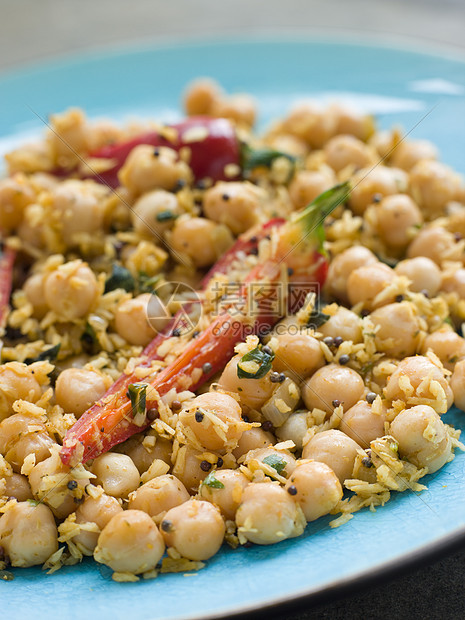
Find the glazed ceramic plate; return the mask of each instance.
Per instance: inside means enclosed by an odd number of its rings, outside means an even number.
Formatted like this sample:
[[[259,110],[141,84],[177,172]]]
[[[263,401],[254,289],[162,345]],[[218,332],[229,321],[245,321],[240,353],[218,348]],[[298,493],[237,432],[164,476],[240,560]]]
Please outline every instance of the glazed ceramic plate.
[[[246,91],[258,98],[262,128],[274,116],[283,115],[294,101],[310,96],[325,101],[341,100],[377,115],[381,126],[401,125],[413,137],[431,139],[439,146],[443,160],[464,174],[465,114],[465,62],[459,58],[349,42],[267,39],[263,40],[173,45],[80,56],[18,70],[0,76],[0,148],[4,149],[41,131],[48,114],[72,106],[81,106],[93,117],[109,116],[120,120],[143,116],[172,121],[181,115],[179,99],[186,82],[201,74],[217,78],[229,92]],[[116,620],[132,617],[142,620],[219,618],[278,608],[304,600],[309,607],[315,599],[394,570],[458,543],[465,537],[465,455],[460,454],[441,471],[424,479],[429,489],[421,493],[393,494],[392,501],[375,512],[363,511],[342,527],[333,530],[328,527],[329,517],[308,525],[304,536],[269,547],[225,548],[196,574],[162,575],[154,581],[120,584],[111,581],[111,571],[89,561],[48,576],[38,568],[14,571],[15,580],[0,583],[1,613],[10,620],[34,616],[35,620],[52,618]],[[447,413],[447,420],[461,428],[465,427],[465,414],[456,411]]]

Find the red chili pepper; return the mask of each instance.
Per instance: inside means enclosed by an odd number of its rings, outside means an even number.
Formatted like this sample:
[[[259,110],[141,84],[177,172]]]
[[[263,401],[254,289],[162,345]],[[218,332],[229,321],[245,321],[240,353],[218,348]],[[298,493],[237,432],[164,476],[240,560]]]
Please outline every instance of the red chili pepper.
[[[11,294],[13,275],[13,270],[16,253],[8,247],[0,251],[0,329],[5,328],[8,313],[10,296]]]
[[[279,319],[274,309],[261,308],[259,302],[256,318],[251,321],[244,312],[237,317],[230,315],[227,298],[223,306],[225,313],[220,315],[195,339],[190,342],[176,361],[150,379],[146,379],[157,391],[161,397],[172,389],[196,389],[224,367],[233,354],[235,345],[243,339],[247,328],[249,334],[265,328],[270,329]],[[324,284],[326,261],[322,247],[322,220],[348,196],[348,184],[342,184],[321,195],[302,213],[292,219],[279,230],[279,238],[283,243],[278,243],[277,254],[273,259],[258,264],[248,275],[242,285],[242,294],[238,297],[246,304],[249,299],[251,283],[271,283],[279,281],[283,267],[292,262],[292,245],[296,232],[300,230],[300,239],[294,247],[301,245],[292,275],[303,278],[299,285],[301,293]],[[108,394],[81,416],[65,437],[61,453],[63,463],[71,465],[94,458],[151,424],[147,418],[142,425],[134,424],[132,416],[132,405],[127,393],[128,386],[139,381],[136,374],[118,380],[111,392],[111,399]],[[142,366],[150,366],[152,360],[157,358],[158,346],[166,336],[158,335],[144,352],[148,357]],[[156,402],[147,401],[147,409],[158,407]],[[302,305],[305,295],[301,295],[295,310]]]

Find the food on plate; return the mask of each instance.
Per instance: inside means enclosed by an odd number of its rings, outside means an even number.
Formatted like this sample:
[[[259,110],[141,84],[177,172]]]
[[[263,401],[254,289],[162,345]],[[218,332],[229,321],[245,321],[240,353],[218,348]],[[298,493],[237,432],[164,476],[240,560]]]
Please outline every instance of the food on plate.
[[[227,95],[217,83],[203,78],[188,86],[184,99],[187,119],[170,125],[142,121],[121,128],[108,121],[91,121],[77,108],[53,116],[44,139],[6,154],[7,176],[0,180],[0,325],[2,341],[0,367],[0,568],[42,565],[51,572],[89,556],[111,568],[116,582],[200,569],[225,543],[234,548],[250,544],[269,545],[303,534],[307,523],[331,514],[330,527],[342,526],[361,508],[384,506],[393,491],[424,490],[419,480],[452,461],[461,434],[441,418],[453,404],[465,408],[465,267],[465,188],[462,177],[439,161],[435,146],[426,141],[403,139],[397,130],[377,132],[373,118],[336,105],[299,104],[260,135],[253,131],[257,105],[248,94]]]

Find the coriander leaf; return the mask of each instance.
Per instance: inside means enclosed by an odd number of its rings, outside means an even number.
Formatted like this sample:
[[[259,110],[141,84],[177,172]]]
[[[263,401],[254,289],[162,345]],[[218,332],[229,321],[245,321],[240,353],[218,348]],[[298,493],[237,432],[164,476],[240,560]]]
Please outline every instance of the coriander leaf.
[[[250,351],[242,357],[237,366],[237,374],[238,378],[247,378],[258,379],[262,378],[270,371],[273,360],[275,356],[273,352],[269,353],[264,351],[260,344],[259,346]],[[251,361],[257,369],[253,372],[246,370],[247,366]]]
[[[145,414],[146,408],[146,398],[147,384],[143,383],[133,383],[128,386],[127,396],[131,402],[133,415],[134,417],[138,414]]]
[[[202,484],[212,488],[220,489],[225,488],[225,485],[220,481],[216,479],[215,474],[215,470],[212,470],[203,481]]]
[[[263,459],[263,463],[268,465],[277,471],[280,475],[285,468],[287,464],[285,460],[281,455],[275,454],[271,454]]]
[[[159,222],[165,222],[173,220],[177,218],[177,214],[176,214],[169,210],[159,212],[156,216],[156,220]]]
[[[138,285],[139,293],[153,293],[162,276],[160,274],[153,276],[149,276],[144,272],[140,271],[139,274],[139,280]]]
[[[322,312],[318,306],[315,306],[310,314],[308,319],[307,326],[316,329],[325,323],[329,320],[330,316]]]
[[[60,343],[47,349],[38,354],[35,358],[28,358],[23,361],[28,365],[35,362],[42,361],[54,361],[57,359],[58,353],[60,349],[61,344]]]
[[[135,288],[135,281],[132,275],[129,270],[122,266],[116,263],[112,264],[112,272],[110,276],[106,279],[104,293],[107,293],[114,290],[119,289],[123,289],[128,292],[133,292]]]
[[[269,148],[264,148],[254,149],[246,144],[241,144],[242,154],[242,159],[241,166],[243,170],[250,171],[258,167],[265,167],[270,168],[274,161],[279,158],[284,158],[294,164],[296,160],[296,157],[287,153],[277,150]]]
[[[93,327],[87,322],[85,328],[80,338],[84,352],[90,355],[94,354],[96,352],[97,338],[96,333]]]

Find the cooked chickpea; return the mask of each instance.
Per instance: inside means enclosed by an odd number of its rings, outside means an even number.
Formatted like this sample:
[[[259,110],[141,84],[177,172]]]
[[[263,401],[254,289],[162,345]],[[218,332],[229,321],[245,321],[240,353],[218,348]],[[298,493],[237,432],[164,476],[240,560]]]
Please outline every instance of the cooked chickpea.
[[[370,314],[370,318],[377,330],[375,334],[375,343],[377,350],[382,352],[391,357],[401,358],[413,355],[417,350],[420,340],[420,325],[415,306],[409,302],[405,301],[398,303],[389,304],[375,310]]]
[[[13,413],[12,404],[19,399],[26,400],[30,402],[36,402],[40,397],[42,392],[41,387],[28,366],[18,362],[10,362],[0,365],[0,420],[4,419]]]
[[[441,290],[450,293],[457,293],[460,299],[465,299],[465,268],[459,268],[452,271],[448,271],[445,273],[443,273],[441,284]]]
[[[104,377],[95,371],[89,369],[79,368],[68,368],[61,372],[56,382],[55,391],[56,402],[68,413],[73,413],[78,418],[90,407],[105,394],[107,386]]]
[[[46,427],[40,418],[36,418],[32,416],[17,413],[4,418],[0,424],[0,454],[5,455],[8,451],[21,437],[33,432],[42,432],[46,430]]]
[[[362,303],[365,309],[372,309],[395,300],[393,298],[385,299],[381,301],[375,301],[376,297],[390,284],[392,283],[395,277],[395,272],[388,266],[380,262],[357,268],[349,276],[347,283],[348,298],[351,305]]]
[[[308,153],[308,146],[303,140],[294,135],[283,133],[279,133],[268,137],[267,143],[270,147],[282,152],[292,155],[299,158],[304,158]]]
[[[450,439],[446,428],[439,416],[432,407],[425,405],[418,405],[400,412],[391,424],[390,433],[398,442],[400,456],[408,460],[418,467],[426,467],[429,473],[433,473],[451,459],[452,453]]]
[[[201,498],[214,504],[219,508],[225,519],[234,520],[237,510],[242,498],[243,491],[249,483],[248,478],[239,470],[226,469],[213,472],[215,478],[221,486],[219,488],[210,486],[203,484],[200,486],[199,493]]]
[[[285,333],[276,337],[277,343],[273,367],[276,371],[285,373],[295,381],[299,382],[308,377],[325,364],[325,359],[320,347],[318,340],[309,334],[300,332],[296,334]]]
[[[135,510],[125,510],[114,515],[101,532],[94,553],[94,558],[97,562],[107,565],[115,571],[137,574],[152,570],[160,560],[165,550],[163,539],[157,527],[149,515],[141,511]]]
[[[30,499],[34,499],[30,485],[26,476],[18,473],[12,473],[12,475],[5,478],[5,495],[10,499],[15,498],[19,503]]]
[[[307,522],[313,521],[324,515],[329,514],[336,506],[342,498],[343,492],[341,485],[334,471],[323,462],[313,461],[312,462],[302,463],[298,465],[290,477],[285,486],[285,490],[294,492],[294,498],[300,506],[303,512]]]
[[[147,145],[140,145],[133,148],[118,174],[119,182],[135,195],[139,195],[154,189],[174,190],[179,181],[190,182],[192,175],[190,169],[184,161],[180,160],[176,151],[167,147],[154,147]]]
[[[55,159],[56,164],[65,168],[73,166],[79,161],[77,154],[85,151],[87,144],[86,140],[88,129],[87,120],[82,110],[75,108],[71,108],[60,114],[56,114],[52,115],[50,120],[52,128],[47,135],[47,141],[51,149]]]
[[[44,284],[44,292],[45,300],[50,309],[63,319],[71,320],[83,317],[90,311],[97,301],[98,293],[98,283],[94,274],[87,264],[78,259],[61,265],[46,276]]]
[[[11,506],[0,519],[0,544],[9,558],[12,566],[21,567],[27,567],[42,564],[58,549],[58,536],[56,524],[51,510],[43,504],[34,504],[24,500]]]
[[[295,445],[297,450],[302,450],[302,441],[308,429],[307,419],[308,415],[306,411],[303,412],[296,412],[291,414],[288,418],[276,431],[276,435],[281,441],[292,440]]]
[[[92,468],[92,472],[97,476],[96,482],[101,485],[106,493],[114,497],[119,497],[126,498],[128,494],[138,488],[140,480],[139,472],[130,457],[124,454],[112,452],[108,452],[98,457],[93,461]]]
[[[375,151],[354,136],[341,134],[336,136],[328,141],[323,150],[327,164],[336,172],[339,172],[348,166],[352,166],[356,169],[363,168],[373,165],[376,161]]]
[[[370,138],[375,129],[374,119],[371,115],[367,115],[360,112],[349,107],[337,104],[332,104],[329,109],[329,113],[336,119],[336,134],[351,135],[364,142]]]
[[[167,474],[151,479],[136,490],[130,494],[128,507],[131,509],[141,510],[154,517],[157,523],[159,522],[166,511],[187,501],[191,497],[183,483],[173,475]]]
[[[33,191],[27,182],[26,177],[17,174],[15,177],[6,178],[0,180],[0,228],[4,234],[9,234],[19,226],[21,223],[25,207],[34,201],[35,196]]]
[[[233,239],[232,235],[229,229],[222,224],[217,224],[205,218],[195,217],[188,217],[184,218],[180,218],[176,221],[169,240],[170,246],[174,252],[182,256],[187,256],[193,263],[197,267],[206,267],[211,265],[232,245]]]
[[[349,437],[343,431],[333,429],[320,432],[313,436],[308,443],[304,446],[302,454],[302,459],[312,459],[316,461],[324,463],[334,471],[341,484],[347,479],[352,478],[357,451],[361,449],[359,444]]]
[[[205,469],[202,469],[201,464],[204,459],[202,452],[187,445],[182,448],[178,453],[172,472],[184,485],[188,491],[192,495],[196,493],[202,480],[204,480],[208,473]]]
[[[259,410],[262,406],[270,397],[276,386],[270,380],[270,372],[260,379],[255,379],[239,378],[237,375],[237,366],[243,356],[237,353],[230,361],[223,370],[218,382],[225,390],[232,392],[236,392],[239,396],[241,407],[245,410]]]
[[[392,154],[391,161],[392,165],[402,169],[408,172],[419,162],[423,160],[435,160],[438,154],[437,149],[432,143],[426,140],[404,140],[397,145]]]
[[[376,256],[367,248],[363,246],[357,245],[349,248],[334,257],[329,266],[327,279],[325,286],[329,295],[345,303],[348,302],[348,294],[347,287],[348,279],[352,272],[360,267],[367,266],[378,263]]]
[[[48,312],[49,308],[44,297],[44,287],[45,275],[42,273],[37,273],[30,276],[23,285],[23,289],[27,299],[33,305],[33,316],[40,319]]]
[[[139,435],[134,436],[119,446],[115,446],[114,450],[128,455],[132,460],[141,474],[147,471],[154,460],[159,459],[171,466],[171,456],[173,449],[172,442],[156,435],[155,431],[149,431],[146,435],[155,437],[155,443],[152,448],[143,444],[143,436]]]
[[[422,352],[425,353],[430,349],[437,355],[446,369],[453,371],[457,362],[465,358],[465,339],[447,326],[427,335],[422,346]]]
[[[408,245],[412,238],[412,231],[421,226],[423,219],[420,209],[407,194],[393,194],[383,198],[379,204],[373,207],[376,221],[376,229],[380,238],[386,245],[395,250],[402,250]]]
[[[465,360],[461,360],[456,363],[450,381],[450,386],[453,392],[454,402],[455,406],[465,412]]]
[[[359,215],[363,214],[367,207],[373,202],[373,198],[378,195],[383,197],[389,195],[402,193],[406,191],[408,184],[408,176],[403,170],[379,165],[375,168],[363,168],[356,173],[353,178],[353,187],[349,201],[350,206],[355,214]]]
[[[407,251],[408,258],[420,257],[421,256],[429,258],[440,266],[443,261],[460,261],[463,253],[463,244],[458,242],[452,233],[437,225],[422,229],[410,244]]]
[[[386,420],[386,416],[384,412],[379,414],[374,412],[371,405],[365,400],[360,400],[343,414],[342,420],[339,429],[349,437],[358,443],[361,447],[365,449],[370,447],[370,442],[375,439],[384,435],[384,425]]]
[[[320,148],[336,133],[337,121],[335,115],[327,113],[311,102],[307,102],[299,105],[294,108],[289,115],[283,122],[283,129],[289,133],[302,139],[312,148]]]
[[[461,177],[447,166],[439,162],[432,160],[421,160],[410,170],[410,193],[419,206],[429,219],[443,215],[444,210],[448,202],[455,200],[460,194],[462,183]]]
[[[255,469],[256,469],[256,465],[253,464],[253,460],[259,463],[264,463],[270,467],[270,472],[266,474],[272,478],[277,471],[282,477],[287,477],[292,473],[296,466],[296,459],[288,450],[278,450],[271,446],[272,447],[261,448],[248,452],[244,462]],[[278,466],[277,470],[270,462],[274,464],[276,462]]]
[[[254,124],[256,116],[256,104],[254,99],[250,96],[246,94],[237,94],[226,97],[219,97],[214,99],[210,110],[210,114],[215,117],[226,118],[240,125],[244,125],[250,128]]]
[[[443,371],[434,364],[426,357],[420,355],[416,355],[402,360],[389,378],[384,392],[387,399],[392,401],[397,400],[401,400],[409,404],[414,404],[416,398],[420,397],[430,399],[434,401],[435,397],[427,383],[429,379],[438,383],[444,391],[446,401],[437,413],[445,413],[451,405],[453,401],[453,394],[448,382],[444,376]],[[413,388],[413,392],[410,388],[409,384]]]
[[[238,459],[252,450],[267,447],[276,443],[275,439],[272,433],[265,431],[262,428],[254,427],[249,430],[244,431],[238,442],[237,448],[233,450],[233,456]]]
[[[201,561],[209,559],[218,552],[222,544],[225,532],[225,525],[218,508],[207,501],[192,499],[169,510],[165,515],[161,524],[161,529],[164,540],[167,547],[172,547],[183,557],[196,561]]]
[[[76,512],[76,523],[95,523],[101,531],[106,526],[113,516],[119,513],[123,510],[118,501],[113,497],[102,493],[98,498],[87,497],[84,502],[77,507]],[[98,541],[99,533],[83,530],[72,539],[84,555],[92,556]]]
[[[261,214],[262,205],[266,194],[256,186],[248,182],[218,182],[212,187],[206,190],[203,200],[203,209],[206,217],[213,221],[228,226],[235,235],[241,234],[259,222]]]
[[[236,522],[240,533],[244,535],[248,540],[256,544],[265,545],[274,544],[288,538],[300,535],[303,531],[304,525],[299,518],[297,504],[288,492],[277,484],[272,482],[251,483],[244,489],[241,502],[236,514]]]
[[[429,258],[421,256],[401,261],[395,266],[395,272],[399,275],[406,276],[411,282],[409,289],[415,292],[421,292],[426,291],[430,297],[434,297],[437,293],[441,284],[441,272],[436,263]]]
[[[131,214],[131,220],[135,231],[146,236],[155,237],[160,240],[164,232],[172,227],[175,220],[182,212],[178,199],[175,194],[161,189],[157,189],[142,195],[134,204]]]
[[[360,317],[353,312],[341,306],[337,310],[335,314],[331,315],[329,319],[318,328],[318,331],[323,334],[324,337],[340,337],[345,341],[351,341],[354,343],[358,343],[362,341],[362,325]]]
[[[336,179],[333,172],[328,167],[317,171],[303,170],[296,173],[289,186],[289,194],[292,202],[295,209],[301,209],[313,201],[318,196],[335,185]]]
[[[188,116],[206,115],[210,115],[214,102],[222,96],[222,91],[218,84],[213,80],[206,78],[201,78],[189,84],[184,94],[184,107]]]
[[[0,453],[4,455],[12,467],[15,472],[20,473],[25,458],[30,454],[34,453],[37,464],[50,456],[50,448],[54,442],[46,432],[46,428],[42,421],[34,417],[21,414],[14,414],[4,419],[0,424]]]
[[[202,446],[208,450],[223,450],[228,444],[234,449],[246,426],[241,419],[241,408],[239,404],[232,396],[219,392],[210,392],[200,395],[188,402],[187,406],[180,412],[179,418],[183,425],[191,430]]]
[[[302,395],[305,405],[310,411],[314,408],[318,408],[324,411],[328,414],[332,413],[334,409],[333,401],[338,400],[342,404],[344,411],[350,408],[362,397],[364,390],[364,384],[362,379],[356,371],[350,368],[332,363],[323,367],[317,371],[308,379],[303,383],[302,390]]]
[[[156,335],[156,331],[149,321],[149,306],[152,296],[148,293],[144,293],[134,298],[126,300],[120,303],[116,310],[114,319],[116,332],[129,343],[134,345],[143,346],[147,345]]]

